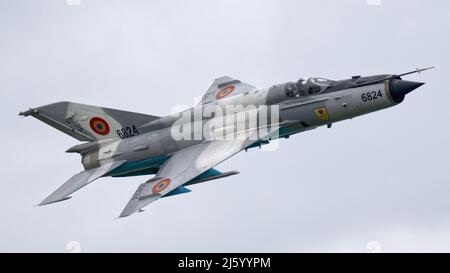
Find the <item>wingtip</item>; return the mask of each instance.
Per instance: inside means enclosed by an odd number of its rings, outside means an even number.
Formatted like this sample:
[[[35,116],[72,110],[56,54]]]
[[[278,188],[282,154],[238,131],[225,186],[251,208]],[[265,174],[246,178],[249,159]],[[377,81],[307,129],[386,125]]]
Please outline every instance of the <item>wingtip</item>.
[[[145,211],[146,210],[140,209],[136,209],[130,210],[126,208],[121,212],[121,213],[118,218],[121,218],[128,217],[136,213],[141,213]]]
[[[118,219],[127,217],[133,214],[135,212],[131,210],[130,210],[128,206],[126,206],[122,211],[118,217],[116,218]]]
[[[42,206],[46,205],[60,202],[65,201],[73,197],[69,196],[62,199],[56,200],[50,200],[46,199],[44,200],[40,203],[35,206]]]
[[[115,219],[119,219],[128,217],[132,215],[134,213],[123,212]]]
[[[141,213],[145,211],[142,209],[136,209],[130,210],[127,206],[116,219],[128,217],[136,213]]]

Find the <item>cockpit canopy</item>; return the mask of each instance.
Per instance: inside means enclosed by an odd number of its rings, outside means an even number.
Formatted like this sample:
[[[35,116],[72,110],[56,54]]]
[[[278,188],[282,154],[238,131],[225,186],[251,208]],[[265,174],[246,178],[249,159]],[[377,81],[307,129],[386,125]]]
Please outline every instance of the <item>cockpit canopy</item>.
[[[323,78],[316,78],[312,77],[307,79],[308,80],[301,79],[296,82],[290,82],[286,84],[285,90],[288,97],[295,98],[322,93],[323,92],[334,84],[336,82],[331,80]]]

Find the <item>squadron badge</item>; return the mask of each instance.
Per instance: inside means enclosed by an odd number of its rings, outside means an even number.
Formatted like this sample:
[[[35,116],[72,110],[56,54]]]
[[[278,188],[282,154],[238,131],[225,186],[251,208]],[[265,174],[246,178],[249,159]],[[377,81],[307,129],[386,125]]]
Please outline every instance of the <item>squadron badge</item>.
[[[314,110],[315,115],[320,119],[326,121],[329,119],[329,115],[327,109],[324,107],[320,108],[318,108]]]

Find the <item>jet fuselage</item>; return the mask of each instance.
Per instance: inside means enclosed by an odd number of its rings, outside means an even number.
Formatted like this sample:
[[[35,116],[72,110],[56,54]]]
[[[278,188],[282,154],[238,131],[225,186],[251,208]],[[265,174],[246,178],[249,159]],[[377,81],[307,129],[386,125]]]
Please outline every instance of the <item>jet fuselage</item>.
[[[276,106],[279,110],[279,130],[269,139],[257,143],[251,147],[262,145],[275,138],[286,138],[294,134],[326,125],[330,126],[334,123],[397,105],[402,102],[406,94],[421,85],[421,83],[408,82],[396,77],[370,84],[371,81],[385,78],[389,75],[362,78],[358,77],[340,82],[330,82],[324,79],[311,78],[306,81],[294,83],[290,82],[276,85],[268,88],[254,90],[188,109],[176,116],[167,116],[143,126],[139,130],[145,132],[131,138],[119,139],[111,141],[98,141],[98,146],[90,152],[84,154],[82,162],[86,169],[97,167],[105,162],[123,160],[127,160],[125,164],[111,172],[110,176],[122,176],[152,174],[157,172],[159,166],[173,153],[190,146],[196,145],[204,141],[204,137],[200,139],[173,139],[173,126],[177,123],[188,123],[203,130],[205,125],[195,126],[194,123],[214,119],[223,119],[223,116],[216,117],[204,116],[189,118],[183,121],[183,115],[190,117],[196,111],[202,111],[206,107],[211,107],[224,109],[228,106],[242,106],[242,112],[257,111],[253,107],[249,110],[245,108],[249,106],[266,107]],[[236,117],[230,120],[236,123]],[[295,93],[289,93],[294,89]],[[223,126],[227,126],[226,122]]]

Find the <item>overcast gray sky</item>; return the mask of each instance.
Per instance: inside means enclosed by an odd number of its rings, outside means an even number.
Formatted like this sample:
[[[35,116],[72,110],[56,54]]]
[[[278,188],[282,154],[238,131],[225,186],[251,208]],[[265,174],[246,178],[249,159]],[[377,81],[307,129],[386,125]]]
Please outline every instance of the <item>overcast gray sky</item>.
[[[224,251],[248,252],[368,251],[367,245],[378,244],[383,251],[450,251],[450,144],[450,94],[448,89],[450,50],[450,1],[389,0],[295,1],[230,0],[224,1],[146,1],[82,0],[80,5],[68,5],[66,0],[0,0],[0,81],[2,124],[0,139],[2,143],[0,205],[0,251],[39,251],[66,252],[67,242],[78,241],[83,252],[107,251],[172,252]],[[19,118],[16,113],[27,108],[64,100],[160,115],[168,114],[176,104],[192,105],[194,97],[202,96],[214,78],[227,75],[261,87],[309,76],[318,76],[339,79],[361,74],[401,73],[419,67],[437,65],[435,70],[407,78],[428,83],[408,96],[403,105],[333,125],[332,129],[321,128],[284,140],[276,152],[263,152],[256,149],[241,153],[220,165],[218,170],[239,170],[241,175],[194,186],[191,193],[161,200],[148,207],[145,213],[115,220],[137,187],[146,177],[100,179],[75,194],[71,200],[44,207],[33,207],[82,168],[79,155],[63,153],[77,141],[32,118]]]

